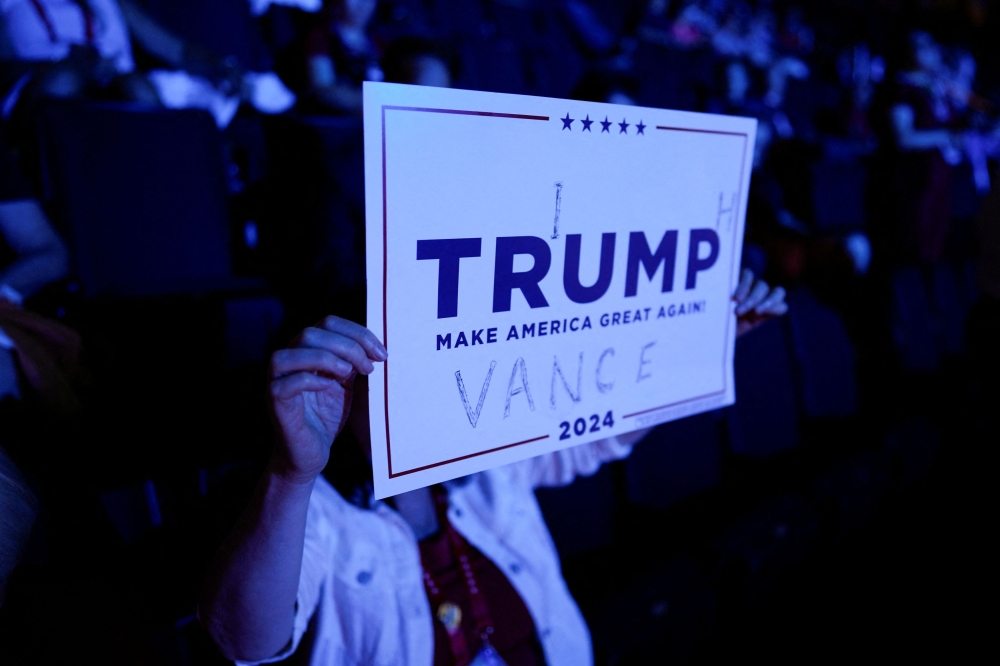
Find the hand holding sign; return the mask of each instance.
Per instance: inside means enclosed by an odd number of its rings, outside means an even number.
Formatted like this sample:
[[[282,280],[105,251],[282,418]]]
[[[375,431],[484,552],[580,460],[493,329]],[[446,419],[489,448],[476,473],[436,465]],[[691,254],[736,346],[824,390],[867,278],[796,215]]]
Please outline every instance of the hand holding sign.
[[[752,270],[744,269],[742,273],[740,283],[733,297],[736,306],[735,310],[738,318],[737,323],[737,336],[743,335],[768,320],[786,314],[788,307],[784,300],[786,294],[784,288],[779,286],[772,291],[764,280],[756,280]]]
[[[320,474],[328,461],[332,442],[345,425],[350,409],[354,380],[358,373],[368,375],[375,369],[374,362],[384,362],[388,356],[384,347],[372,332],[357,324],[331,315],[315,326],[305,329],[296,339],[290,348],[276,352],[271,358],[269,402],[279,436],[279,445],[273,462],[282,476],[296,483],[308,482]]]
[[[330,315],[315,326],[301,332],[289,348],[277,351],[272,357],[270,368],[271,381],[269,397],[281,444],[276,455],[276,464],[285,477],[296,482],[309,481],[320,473],[328,461],[330,445],[345,425],[351,406],[354,379],[358,373],[366,375],[374,370],[374,363],[387,360],[387,352],[372,332],[355,323]],[[752,271],[744,270],[739,287],[732,298],[736,302],[739,326],[737,335],[742,335],[767,320],[787,312],[784,288],[770,290],[765,282],[755,280]],[[643,429],[622,436],[633,442],[641,439],[650,429]]]

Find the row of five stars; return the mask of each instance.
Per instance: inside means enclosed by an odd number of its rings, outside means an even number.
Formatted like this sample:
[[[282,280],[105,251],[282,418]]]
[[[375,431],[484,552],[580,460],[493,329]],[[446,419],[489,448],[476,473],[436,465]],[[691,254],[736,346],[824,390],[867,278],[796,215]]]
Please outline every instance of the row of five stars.
[[[609,127],[614,124],[618,125],[620,129],[619,134],[628,134],[627,130],[630,125],[625,119],[620,123],[615,123],[608,120],[607,115],[604,121],[589,120],[589,113],[585,119],[578,120],[583,124],[582,131],[591,131],[591,126],[594,122],[598,122],[602,127],[601,132],[611,133]],[[562,130],[568,129],[572,131],[572,125],[577,119],[570,118],[568,112],[565,118],[559,118],[563,124]],[[640,121],[636,126],[637,134],[644,135],[644,130],[647,126]]]

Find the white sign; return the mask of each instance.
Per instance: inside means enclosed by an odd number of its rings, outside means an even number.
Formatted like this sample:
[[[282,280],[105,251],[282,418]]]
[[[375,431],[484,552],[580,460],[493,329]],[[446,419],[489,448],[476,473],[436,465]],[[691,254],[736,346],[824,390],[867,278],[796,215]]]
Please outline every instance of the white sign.
[[[364,113],[366,176],[368,327],[384,340],[390,359],[370,377],[369,394],[375,493],[380,498],[561,449],[732,404],[735,319],[731,296],[737,284],[756,123],[751,119],[542,98],[365,82]]]

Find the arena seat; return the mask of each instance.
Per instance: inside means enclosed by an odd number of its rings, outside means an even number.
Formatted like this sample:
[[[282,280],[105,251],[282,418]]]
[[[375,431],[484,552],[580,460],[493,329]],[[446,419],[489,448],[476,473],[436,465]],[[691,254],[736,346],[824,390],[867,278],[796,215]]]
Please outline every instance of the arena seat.
[[[230,245],[231,239],[222,138],[209,113],[191,110],[148,110],[119,104],[89,103],[59,103],[45,106],[40,115],[44,175],[52,190],[57,222],[67,239],[87,296],[137,297],[234,289],[260,285],[258,281],[233,276]]]
[[[364,159],[363,126],[361,119],[318,115],[297,115],[292,122],[298,124],[309,133],[310,147],[318,153],[317,157],[321,160],[325,175],[330,177],[337,189],[337,196],[346,198],[352,206],[364,206]]]
[[[292,115],[271,119],[269,127],[272,140],[271,151],[281,207],[272,214],[280,260],[276,262],[287,267],[281,279],[293,285],[292,293],[301,294],[303,283],[327,292],[361,288],[364,283],[364,145],[361,119],[311,115]],[[328,296],[307,296],[309,300],[325,301]]]

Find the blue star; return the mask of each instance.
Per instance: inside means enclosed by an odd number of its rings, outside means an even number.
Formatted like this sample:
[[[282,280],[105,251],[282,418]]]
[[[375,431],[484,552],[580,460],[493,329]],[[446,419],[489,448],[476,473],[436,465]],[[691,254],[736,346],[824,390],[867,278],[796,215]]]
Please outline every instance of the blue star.
[[[561,120],[563,124],[563,130],[567,129],[571,130],[571,126],[574,121],[575,120],[570,118],[567,112],[567,116]]]
[[[608,121],[608,119],[606,115],[605,121],[599,121],[602,126],[602,133],[606,132],[610,133],[609,130],[610,125],[614,123]]]
[[[644,130],[646,126],[642,123],[642,120],[640,120],[640,123],[636,125],[637,129],[637,134],[641,134],[644,135]]]
[[[627,134],[627,128],[629,125],[625,120],[627,119],[623,118],[623,121],[620,123],[616,123],[619,125],[620,129],[620,134],[623,133]]]
[[[590,120],[589,118],[589,114],[588,114],[585,119],[581,121],[583,124],[583,131],[591,131],[590,128],[594,121]]]

